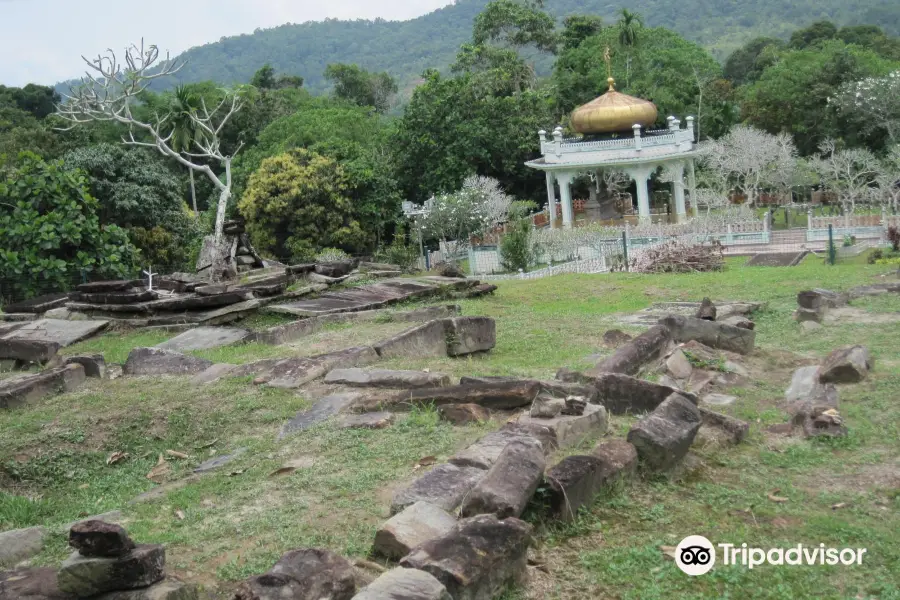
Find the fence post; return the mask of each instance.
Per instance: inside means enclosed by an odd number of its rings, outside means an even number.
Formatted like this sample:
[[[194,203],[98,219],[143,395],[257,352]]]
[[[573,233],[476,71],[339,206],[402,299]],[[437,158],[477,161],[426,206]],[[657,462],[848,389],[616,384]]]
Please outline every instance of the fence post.
[[[834,237],[833,224],[828,224],[828,261],[830,265],[835,265],[836,261],[836,248],[834,242]]]
[[[628,245],[627,230],[627,223],[626,226],[626,230],[622,234],[623,249],[625,272],[629,271]]]

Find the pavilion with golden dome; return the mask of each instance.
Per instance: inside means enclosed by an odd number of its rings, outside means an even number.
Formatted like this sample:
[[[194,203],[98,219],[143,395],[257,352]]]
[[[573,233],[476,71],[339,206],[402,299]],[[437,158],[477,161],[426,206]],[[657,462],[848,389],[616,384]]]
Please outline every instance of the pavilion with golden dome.
[[[638,214],[641,222],[649,222],[651,218],[648,179],[661,167],[666,167],[673,175],[673,195],[676,215],[679,222],[686,219],[684,184],[684,171],[694,158],[694,118],[687,116],[685,129],[677,118],[668,117],[668,128],[659,130],[646,129],[656,122],[658,114],[657,107],[651,102],[623,94],[615,90],[615,82],[610,75],[608,91],[594,100],[576,109],[571,116],[571,127],[583,137],[565,138],[561,126],[556,126],[549,139],[546,131],[539,131],[542,158],[525,163],[529,167],[546,172],[548,207],[551,221],[556,219],[557,211],[556,185],[558,184],[563,227],[573,227],[574,219],[571,186],[574,179],[580,175],[606,169],[614,169],[625,173],[635,181],[637,193]]]

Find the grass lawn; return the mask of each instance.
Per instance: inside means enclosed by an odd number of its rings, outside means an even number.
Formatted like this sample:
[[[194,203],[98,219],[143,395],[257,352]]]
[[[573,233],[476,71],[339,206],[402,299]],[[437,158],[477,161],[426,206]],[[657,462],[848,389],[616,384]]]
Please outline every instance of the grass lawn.
[[[676,480],[644,479],[609,494],[567,526],[544,521],[536,508],[527,514],[536,531],[530,582],[524,589],[510,591],[506,598],[900,598],[900,322],[886,322],[900,307],[897,295],[857,301],[874,322],[844,322],[806,333],[791,319],[798,291],[813,287],[841,289],[875,282],[891,268],[856,261],[831,267],[811,258],[794,268],[742,268],[743,259],[730,259],[725,273],[682,275],[566,275],[532,281],[505,281],[493,297],[461,302],[464,314],[496,317],[499,343],[492,353],[472,359],[393,360],[385,368],[427,368],[459,375],[523,375],[550,379],[559,367],[584,368],[595,363],[604,331],[617,327],[616,313],[634,312],[658,301],[697,300],[703,298],[767,301],[767,308],[756,317],[758,350],[748,362],[766,376],[732,392],[740,399],[728,412],[752,422],[751,437],[741,447],[694,447],[695,467]],[[278,441],[279,425],[312,401],[301,393],[256,387],[245,377],[198,388],[182,378],[125,378],[89,384],[81,390],[0,415],[0,530],[40,524],[56,527],[79,517],[121,508],[137,541],[167,543],[169,571],[185,579],[217,586],[223,599],[234,581],[267,570],[281,553],[300,546],[324,546],[353,557],[367,557],[376,528],[386,519],[392,491],[418,475],[416,461],[430,455],[441,461],[501,423],[452,428],[428,409],[400,416],[394,427],[379,431],[345,431],[328,424]],[[841,388],[841,410],[851,435],[837,441],[811,441],[767,435],[764,427],[787,420],[779,405],[794,367],[816,361],[838,346],[866,343],[877,362],[869,381]],[[806,545],[868,548],[863,565],[848,567],[716,567],[710,574],[689,579],[659,550],[695,533],[711,540],[767,548]],[[250,344],[201,353],[216,361],[247,362],[272,355],[310,354],[392,335],[397,324],[331,327],[289,347],[266,347]],[[90,340],[69,350],[105,352],[109,361],[122,362],[131,347],[158,343],[174,334],[117,332]],[[168,449],[186,453],[189,459],[171,459],[163,481],[176,484],[166,495],[136,504],[128,501],[157,486],[145,477]],[[245,451],[223,469],[184,482],[193,467],[209,457],[241,450]],[[37,564],[57,564],[66,554],[64,535],[55,533]],[[633,419],[613,417],[609,435],[624,436]],[[113,451],[128,453],[126,459],[107,465]],[[788,502],[775,503],[767,497],[775,491]],[[274,475],[286,463],[296,470]]]

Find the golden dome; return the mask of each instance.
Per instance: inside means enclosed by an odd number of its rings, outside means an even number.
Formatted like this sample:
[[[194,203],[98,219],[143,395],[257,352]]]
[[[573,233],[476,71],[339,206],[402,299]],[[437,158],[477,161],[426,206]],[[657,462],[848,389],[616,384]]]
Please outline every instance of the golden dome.
[[[608,80],[609,89],[606,93],[590,102],[575,109],[572,114],[572,125],[575,131],[584,134],[594,134],[630,131],[635,123],[645,127],[651,125],[656,121],[658,114],[657,107],[651,102],[617,92],[614,87],[614,80],[611,76]]]

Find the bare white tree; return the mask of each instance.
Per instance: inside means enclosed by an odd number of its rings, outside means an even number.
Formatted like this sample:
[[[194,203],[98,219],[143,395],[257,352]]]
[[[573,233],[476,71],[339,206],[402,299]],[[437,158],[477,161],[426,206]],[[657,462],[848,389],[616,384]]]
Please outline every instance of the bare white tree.
[[[715,173],[714,178],[717,183],[727,182],[733,187],[741,188],[747,196],[748,204],[754,206],[762,189],[769,187],[784,189],[789,188],[796,168],[797,150],[790,135],[783,133],[776,135],[745,125],[737,125],[720,139],[703,144],[701,152],[704,166]]]
[[[823,185],[837,195],[839,200],[846,210],[853,211],[858,203],[871,201],[876,198],[874,183],[881,169],[878,159],[871,151],[861,148],[837,149],[834,140],[827,140],[820,145],[820,152],[812,159],[811,164],[820,177]]]
[[[132,111],[140,96],[155,80],[176,74],[184,65],[173,60],[167,55],[162,61],[156,45],[145,47],[142,40],[140,47],[133,45],[125,49],[123,65],[112,49],[92,60],[82,57],[88,68],[80,83],[63,96],[63,102],[57,106],[57,115],[72,123],[71,128],[83,123],[102,121],[118,123],[128,127],[128,135],[122,137],[124,144],[155,148],[162,154],[177,161],[189,169],[206,175],[220,193],[216,216],[214,240],[207,240],[205,246],[214,245],[214,250],[210,251],[211,276],[215,278],[221,274],[225,259],[222,243],[226,208],[231,195],[232,182],[231,163],[241,146],[232,154],[226,154],[221,148],[221,134],[228,121],[243,105],[238,93],[226,90],[217,106],[208,108],[203,100],[199,110],[191,111],[189,117],[196,132],[192,147],[181,152],[174,150],[172,143],[176,127],[175,120],[178,116],[171,113],[154,115],[153,120],[144,121],[135,117]],[[214,172],[207,162],[219,163],[224,169],[224,180]]]

